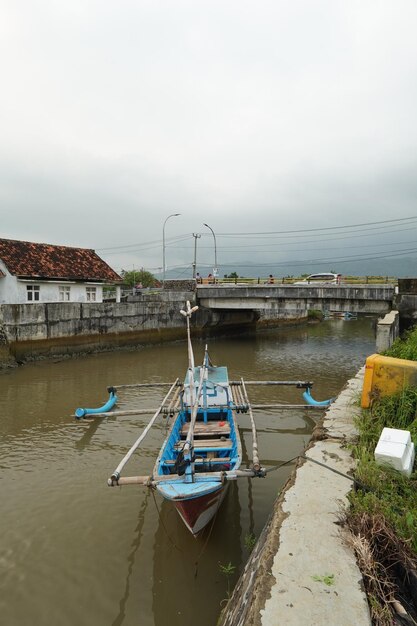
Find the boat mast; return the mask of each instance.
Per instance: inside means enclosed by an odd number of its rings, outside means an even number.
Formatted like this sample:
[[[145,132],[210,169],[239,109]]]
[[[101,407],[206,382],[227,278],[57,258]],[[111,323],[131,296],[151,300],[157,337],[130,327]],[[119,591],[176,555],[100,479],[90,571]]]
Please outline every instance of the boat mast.
[[[195,390],[194,369],[195,365],[193,349],[191,340],[190,329],[190,320],[193,313],[198,309],[198,305],[191,308],[189,300],[187,301],[185,310],[180,310],[180,313],[186,318],[187,330],[188,354],[188,368],[189,374],[190,396],[190,405],[194,404],[195,398]]]
[[[194,478],[194,455],[193,451],[194,443],[194,427],[198,410],[200,397],[202,392],[202,388],[204,367],[200,368],[200,374],[198,392],[196,392],[195,381],[194,377],[195,365],[194,356],[190,332],[190,320],[192,315],[198,308],[198,306],[191,307],[189,301],[186,302],[186,309],[179,312],[186,318],[187,328],[188,354],[188,362],[189,377],[188,375],[190,394],[190,406],[192,406],[189,429],[186,440],[183,447],[183,451],[184,459],[189,462],[185,472],[185,482],[193,482]]]

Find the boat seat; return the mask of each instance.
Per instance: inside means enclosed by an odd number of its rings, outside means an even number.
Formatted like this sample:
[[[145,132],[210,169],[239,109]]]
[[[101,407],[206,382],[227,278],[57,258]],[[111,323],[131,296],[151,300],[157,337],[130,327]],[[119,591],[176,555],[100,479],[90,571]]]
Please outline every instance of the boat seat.
[[[210,421],[206,423],[204,422],[196,422],[194,428],[194,438],[210,436],[220,437],[224,435],[225,436],[229,436],[231,431],[230,423],[226,421]],[[189,431],[190,424],[188,422],[183,425],[181,432],[181,437],[185,439]]]
[[[230,463],[231,459],[231,457],[217,457],[213,458],[202,459],[200,458],[195,459],[195,464],[197,465],[208,464],[225,464]],[[168,466],[173,466],[177,462],[173,459],[169,459],[164,461],[164,464]]]
[[[233,444],[232,440],[230,439],[202,439],[194,440],[194,451],[212,449],[228,449],[232,448]],[[179,449],[184,445],[184,441],[179,441],[174,445],[175,449]]]

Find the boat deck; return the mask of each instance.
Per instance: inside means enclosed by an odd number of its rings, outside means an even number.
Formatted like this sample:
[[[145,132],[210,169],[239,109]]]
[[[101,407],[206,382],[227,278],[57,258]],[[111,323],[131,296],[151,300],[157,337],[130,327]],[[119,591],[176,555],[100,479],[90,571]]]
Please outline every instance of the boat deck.
[[[229,421],[225,420],[215,420],[211,421],[196,421],[194,429],[194,439],[195,469],[197,472],[202,471],[217,471],[222,468],[229,469],[234,455],[234,442],[231,436],[231,425]],[[179,437],[173,446],[172,452],[172,456],[176,457],[183,447],[189,431],[190,426],[190,422],[185,422],[182,426]],[[168,469],[170,473],[175,472],[176,458],[168,458],[163,461],[163,466]]]
[[[230,423],[226,421],[210,421],[206,422],[196,422],[194,429],[194,439],[198,439],[202,437],[223,437],[221,436],[229,437],[231,430]],[[186,422],[182,427],[181,432],[181,438],[184,439],[186,438],[189,430],[190,423]]]

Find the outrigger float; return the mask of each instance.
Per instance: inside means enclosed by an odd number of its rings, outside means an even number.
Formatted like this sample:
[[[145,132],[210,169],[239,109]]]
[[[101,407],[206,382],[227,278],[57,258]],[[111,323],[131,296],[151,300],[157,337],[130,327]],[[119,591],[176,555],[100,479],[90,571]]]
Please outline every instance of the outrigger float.
[[[108,486],[141,485],[155,489],[164,499],[172,503],[190,532],[195,536],[214,518],[225,496],[229,481],[241,478],[265,477],[267,472],[259,461],[257,435],[253,409],[322,409],[333,401],[317,402],[311,396],[312,383],[305,381],[243,381],[229,381],[226,367],[212,365],[206,345],[202,365],[195,366],[190,334],[190,318],[198,307],[192,307],[188,301],[185,309],[180,312],[186,318],[188,345],[188,367],[184,382],[176,381],[165,385],[170,386],[161,404],[139,437],[108,479]],[[171,417],[173,422],[156,460],[152,474],[145,476],[121,476],[122,470],[143,441],[160,415]],[[246,385],[291,385],[304,390],[304,398],[308,404],[276,404],[250,405]],[[78,419],[93,419],[99,417],[151,413],[148,409],[117,410],[109,412],[117,400],[116,391],[134,387],[139,388],[164,385],[166,383],[124,385],[109,388],[110,398],[103,407],[96,409],[77,409],[74,416]],[[253,450],[251,467],[241,468],[242,449],[236,415],[240,413],[248,413],[251,423]]]

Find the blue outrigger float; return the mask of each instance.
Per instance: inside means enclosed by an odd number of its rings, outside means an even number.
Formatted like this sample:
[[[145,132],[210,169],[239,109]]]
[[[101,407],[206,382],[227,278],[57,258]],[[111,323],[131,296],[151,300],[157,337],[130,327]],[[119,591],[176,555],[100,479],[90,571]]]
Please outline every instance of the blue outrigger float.
[[[244,478],[264,477],[266,473],[259,460],[256,428],[252,409],[278,408],[282,409],[295,408],[323,409],[330,401],[318,403],[311,397],[310,390],[312,383],[300,381],[250,381],[246,384],[273,385],[293,385],[306,390],[304,395],[307,405],[264,405],[250,406],[244,381],[229,381],[226,367],[212,365],[206,345],[202,365],[195,366],[190,334],[190,318],[198,307],[192,307],[188,301],[186,308],[180,313],[186,317],[188,345],[188,369],[183,383],[177,380],[172,384],[162,403],[146,427],[107,481],[110,486],[141,485],[153,488],[166,500],[172,502],[189,531],[195,536],[214,518],[225,496],[229,481]],[[152,474],[148,476],[121,476],[122,470],[146,436],[153,424],[161,414],[172,417],[173,422],[157,458]],[[241,469],[242,449],[236,416],[239,412],[248,413],[251,421],[253,450],[251,467]],[[110,399],[101,409],[77,409],[75,416],[79,419],[87,419],[101,416],[145,413],[149,410],[136,410],[107,412],[110,403],[114,404],[116,396],[116,387],[109,387]],[[134,385],[122,385],[117,388],[153,386],[145,383]]]

